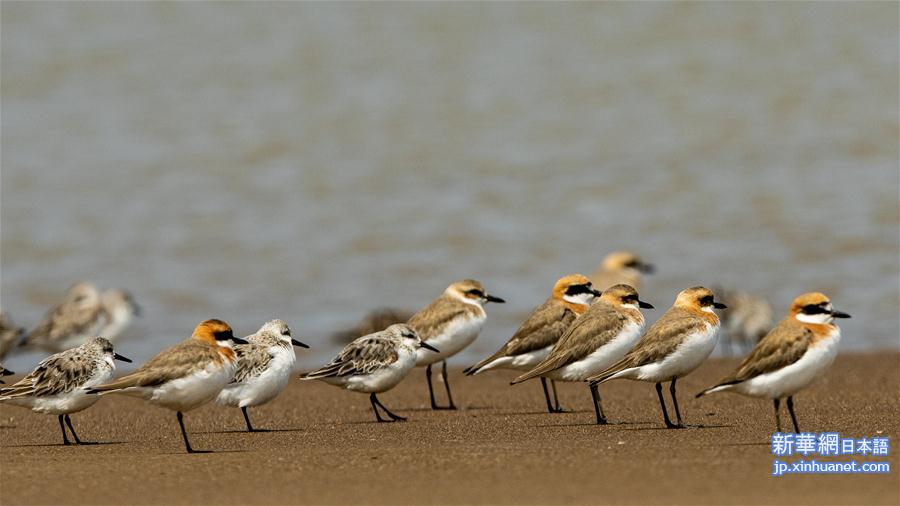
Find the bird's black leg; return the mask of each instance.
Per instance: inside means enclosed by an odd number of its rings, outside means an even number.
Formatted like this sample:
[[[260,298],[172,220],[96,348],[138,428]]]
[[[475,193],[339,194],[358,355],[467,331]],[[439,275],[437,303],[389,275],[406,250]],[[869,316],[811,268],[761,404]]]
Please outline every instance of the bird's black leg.
[[[555,380],[551,380],[551,385],[553,393],[554,399],[554,411],[557,413],[561,413],[566,412],[560,405],[558,396],[556,386]]]
[[[388,420],[382,419],[379,412],[377,407],[378,403],[375,393],[370,393],[370,400],[374,413],[375,411],[376,418],[378,422],[387,422]]]
[[[371,397],[374,406],[376,403],[378,407],[382,408],[389,417],[394,421],[404,421],[408,420],[404,417],[394,414],[379,401],[374,393],[372,393]]]
[[[248,415],[247,407],[245,406],[240,408],[242,409],[241,410],[245,420],[248,432],[255,432],[257,431],[252,425]]]
[[[207,452],[194,450],[191,446],[189,442],[188,436],[183,422],[183,416],[182,412],[178,411],[177,414],[177,419],[179,423],[182,435],[184,440],[185,446],[187,453],[209,453]]]
[[[793,403],[792,396],[787,397],[787,404],[788,410],[790,414],[794,428],[795,433],[799,433],[800,431],[795,413],[793,407]]]
[[[775,397],[774,401],[774,405],[776,425],[777,432],[781,432],[781,428],[780,407],[780,399]]]
[[[553,413],[555,412],[550,398],[545,377],[540,377],[541,384],[543,389],[543,393],[544,393],[548,411],[548,413]]]
[[[71,444],[69,440],[68,439],[64,423],[64,415],[60,414],[58,417],[59,424],[62,431],[64,445],[69,445]]]
[[[63,416],[66,424],[70,430],[75,440],[76,444],[93,444],[95,443],[85,442],[81,441],[77,435],[73,426],[70,416],[67,414]]]
[[[673,402],[677,420],[677,427],[684,427],[677,400],[676,391],[676,384],[677,378],[673,378],[670,384],[670,392]]]
[[[445,409],[455,410],[457,409],[452,398],[451,391],[449,385],[447,369],[447,362],[445,359],[442,364],[442,379],[444,383],[447,395],[449,401],[449,405]]]
[[[426,374],[429,391],[431,404],[432,409],[435,410],[440,409],[436,402],[434,393],[433,389],[432,378],[432,364],[429,364],[426,368]]]
[[[667,428],[677,428],[677,426],[672,423],[669,418],[664,401],[664,398],[662,392],[662,386],[661,382],[656,382],[656,389],[664,418],[664,421]]]
[[[598,389],[598,385],[590,385],[590,389],[595,409],[597,424],[602,425],[607,424],[607,421],[602,409],[601,398]]]

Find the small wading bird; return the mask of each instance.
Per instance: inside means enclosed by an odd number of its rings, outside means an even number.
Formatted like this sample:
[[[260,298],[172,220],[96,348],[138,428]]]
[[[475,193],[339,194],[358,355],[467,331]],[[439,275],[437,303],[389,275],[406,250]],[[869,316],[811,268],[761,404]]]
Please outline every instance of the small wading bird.
[[[643,261],[636,253],[629,251],[617,251],[608,254],[602,262],[599,268],[591,276],[594,285],[599,291],[604,291],[608,288],[617,284],[626,284],[640,290],[641,278],[642,274],[652,274],[655,270],[654,266]]]
[[[715,385],[699,393],[697,397],[716,392],[733,392],[752,397],[773,399],[775,412],[776,428],[781,432],[780,400],[785,397],[795,432],[800,432],[793,406],[793,396],[821,376],[834,360],[841,335],[840,328],[833,323],[834,318],[849,318],[850,315],[834,309],[828,297],[821,293],[814,292],[801,295],[794,300],[786,317],[760,341],[734,372]]]
[[[682,428],[683,424],[676,396],[676,380],[695,370],[709,355],[715,347],[720,323],[714,309],[725,309],[725,305],[715,301],[712,291],[704,287],[692,287],[679,293],[673,306],[656,322],[651,326],[634,347],[624,358],[603,372],[588,379],[593,387],[613,379],[622,378],[656,383],[656,388],[666,428]],[[671,381],[670,391],[677,419],[677,425],[671,422],[667,412],[662,392],[663,381]]]
[[[377,394],[390,390],[402,381],[415,365],[418,351],[424,349],[434,353],[439,353],[436,348],[422,341],[417,333],[411,326],[404,324],[395,324],[382,331],[358,338],[346,346],[331,362],[319,369],[300,376],[300,380],[319,380],[348,390],[370,394],[370,401],[378,422],[406,421],[404,417],[394,414],[377,399]],[[379,406],[390,419],[383,419],[378,411]]]
[[[450,390],[447,373],[447,359],[463,350],[477,338],[486,320],[486,313],[482,305],[488,302],[503,303],[503,299],[486,293],[481,283],[475,280],[467,279],[452,284],[438,297],[426,307],[411,317],[408,324],[416,330],[421,339],[441,351],[436,353],[419,349],[416,366],[426,366],[426,373],[432,409],[456,409]],[[436,403],[432,380],[432,364],[442,362],[441,375],[448,399],[448,406],[440,406]]]
[[[221,405],[239,407],[243,414],[248,432],[265,431],[253,428],[246,408],[262,405],[270,401],[280,394],[286,386],[295,361],[293,346],[309,349],[309,346],[291,337],[291,331],[287,324],[281,320],[276,319],[266,323],[254,334],[246,337],[247,344],[239,344],[234,347],[237,358],[237,366],[233,381],[225,386],[217,396],[217,403]]]
[[[539,376],[565,381],[583,381],[613,364],[624,356],[638,340],[644,325],[644,318],[639,308],[654,308],[651,304],[640,300],[637,291],[629,285],[619,284],[609,288],[593,303],[585,314],[576,319],[559,340],[545,360],[530,371],[513,380],[514,384]],[[595,410],[597,424],[607,424],[597,385],[591,384],[590,389]]]
[[[8,387],[0,388],[0,401],[30,409],[38,413],[57,415],[63,438],[63,444],[70,445],[65,428],[67,424],[76,444],[90,444],[80,440],[73,426],[69,414],[84,410],[97,402],[98,397],[89,393],[90,387],[108,381],[115,369],[114,359],[130,363],[132,361],[114,352],[112,343],[103,337],[93,337],[80,346],[51,356],[43,360],[32,372],[16,383]]]
[[[493,369],[510,369],[522,371],[529,371],[543,361],[566,330],[578,316],[586,312],[595,298],[602,294],[593,288],[590,280],[581,274],[573,274],[560,278],[554,285],[551,296],[531,314],[504,346],[491,356],[463,371],[468,375],[475,375]],[[555,402],[551,403],[545,377],[540,378],[549,413],[558,413],[563,411],[559,404],[556,389],[555,380],[551,380]]]
[[[219,319],[210,319],[199,324],[194,330],[191,338],[161,352],[133,373],[112,382],[93,387],[88,391],[102,394],[117,393],[142,398],[151,403],[176,411],[186,451],[190,453],[202,453],[191,448],[183,420],[183,413],[214,400],[220,392],[234,378],[236,357],[232,344],[247,344],[245,340],[234,337],[231,327]]]

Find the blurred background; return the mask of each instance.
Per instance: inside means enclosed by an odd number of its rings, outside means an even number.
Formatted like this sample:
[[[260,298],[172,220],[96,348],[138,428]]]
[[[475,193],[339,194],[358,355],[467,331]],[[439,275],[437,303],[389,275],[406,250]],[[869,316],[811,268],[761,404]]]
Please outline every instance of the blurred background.
[[[300,368],[326,361],[340,345],[327,337],[380,305],[418,309],[458,278],[475,277],[509,303],[488,306],[489,319],[481,338],[451,364],[463,367],[502,344],[562,274],[593,271],[608,251],[631,248],[658,267],[643,283],[641,297],[656,304],[647,321],[656,320],[681,288],[702,283],[744,289],[769,298],[779,319],[794,295],[821,289],[854,318],[843,323],[845,350],[898,348],[900,213],[898,206],[898,6],[894,3],[340,3],[2,3],[2,173],[0,179],[2,308],[19,324],[32,328],[73,282],[84,279],[129,289],[144,311],[117,349],[140,362],[185,337],[203,319],[218,316],[246,335],[274,316],[285,319],[314,349],[297,353]],[[13,370],[30,369],[43,355],[29,352],[6,361]]]

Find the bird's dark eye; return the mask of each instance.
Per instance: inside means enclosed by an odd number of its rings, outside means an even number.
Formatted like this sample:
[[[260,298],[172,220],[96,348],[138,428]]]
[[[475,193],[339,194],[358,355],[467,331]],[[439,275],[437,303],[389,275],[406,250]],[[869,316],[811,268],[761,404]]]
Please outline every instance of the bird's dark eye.
[[[803,307],[802,312],[805,314],[811,314],[809,315],[818,314],[824,314],[830,312],[821,305],[815,305],[811,304]]]
[[[624,264],[626,265],[624,266],[632,268],[638,266],[639,262],[635,259],[633,259]]]
[[[228,340],[233,338],[233,334],[232,331],[228,330],[229,331],[219,331],[214,334],[216,340]]]
[[[484,295],[482,291],[477,289],[471,289],[466,292],[467,294],[479,297],[483,297]]]
[[[291,336],[291,331],[288,329],[284,331],[284,335],[289,336]]]
[[[584,293],[591,293],[591,286],[584,284],[580,284],[578,285],[573,285],[569,286],[566,290],[566,295],[576,295]]]
[[[708,295],[703,297],[700,299],[700,303],[703,307],[704,306],[712,305],[714,301],[714,297],[712,295]]]

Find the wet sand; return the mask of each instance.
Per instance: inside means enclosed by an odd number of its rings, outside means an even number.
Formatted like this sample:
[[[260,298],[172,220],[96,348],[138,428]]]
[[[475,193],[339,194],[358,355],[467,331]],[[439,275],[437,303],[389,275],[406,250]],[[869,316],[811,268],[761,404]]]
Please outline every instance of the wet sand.
[[[585,385],[561,385],[560,396],[571,413],[546,414],[538,381],[509,387],[510,372],[493,372],[466,379],[456,370],[451,378],[460,412],[434,412],[428,409],[423,370],[417,370],[397,389],[381,396],[382,403],[410,419],[407,423],[376,424],[366,397],[323,384],[292,381],[288,390],[271,404],[250,410],[255,425],[273,431],[247,435],[239,410],[207,406],[185,415],[194,448],[213,450],[213,454],[185,455],[174,414],[132,398],[110,396],[72,419],[82,439],[103,442],[95,446],[63,447],[56,419],[8,406],[0,406],[0,501],[4,504],[224,504],[349,503],[458,504],[719,503],[900,504],[897,448],[892,446],[890,475],[771,476],[773,458],[768,441],[774,426],[771,403],[725,394],[694,400],[692,395],[733,368],[736,360],[714,360],[679,383],[681,404],[689,429],[663,430],[653,385],[619,380],[602,387],[605,409],[614,425],[595,427],[589,393]],[[841,355],[825,379],[795,398],[802,430],[835,431],[852,437],[888,435],[895,446],[900,429],[900,353]]]

